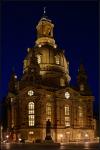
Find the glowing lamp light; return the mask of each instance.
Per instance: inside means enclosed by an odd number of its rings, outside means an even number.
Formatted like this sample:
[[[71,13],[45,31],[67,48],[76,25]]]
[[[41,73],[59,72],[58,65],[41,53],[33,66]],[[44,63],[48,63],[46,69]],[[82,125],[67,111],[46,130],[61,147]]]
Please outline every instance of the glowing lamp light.
[[[14,78],[17,79],[17,75],[15,75]]]
[[[30,131],[29,134],[34,134],[34,132],[32,131]]]
[[[9,135],[6,135],[7,140],[9,137]]]
[[[57,45],[54,45],[54,48],[57,48]]]
[[[61,133],[60,135],[61,139],[63,136]]]
[[[19,142],[20,141],[23,139],[19,138]]]
[[[86,132],[85,137],[88,137],[88,134]]]
[[[63,134],[60,134],[60,139],[62,144],[63,138]]]
[[[66,132],[66,134],[70,134],[70,132]]]
[[[41,47],[41,44],[39,44],[38,47]]]

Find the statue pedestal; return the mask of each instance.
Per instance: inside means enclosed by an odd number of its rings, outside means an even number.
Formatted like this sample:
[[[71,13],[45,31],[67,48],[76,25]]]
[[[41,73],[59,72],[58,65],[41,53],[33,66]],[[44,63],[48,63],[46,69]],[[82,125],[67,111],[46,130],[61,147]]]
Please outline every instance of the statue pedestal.
[[[54,141],[53,141],[51,136],[46,136],[45,141],[44,139],[44,143],[54,143]]]

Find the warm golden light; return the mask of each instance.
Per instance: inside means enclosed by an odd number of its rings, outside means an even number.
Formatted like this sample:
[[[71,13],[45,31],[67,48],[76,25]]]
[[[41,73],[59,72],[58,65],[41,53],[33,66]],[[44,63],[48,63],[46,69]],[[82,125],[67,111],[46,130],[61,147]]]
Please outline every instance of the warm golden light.
[[[17,75],[15,75],[14,78],[17,79]]]
[[[7,140],[9,137],[9,135],[6,135]]]
[[[34,134],[34,132],[33,131],[29,131],[29,134]]]
[[[20,141],[23,139],[19,138],[19,142]]]
[[[65,81],[62,77],[60,80],[60,86],[65,86]]]
[[[63,134],[60,134],[61,139],[63,136]]]
[[[30,50],[30,48],[27,48],[27,52],[31,51]]]
[[[34,94],[35,93],[31,90],[29,90],[28,93],[29,96],[33,96]]]
[[[65,106],[65,115],[69,115],[69,106],[67,106],[69,105]]]
[[[85,137],[88,137],[88,134],[86,132]]]
[[[69,106],[67,106],[69,105],[65,106],[65,125],[66,127],[70,126],[70,121],[69,110]]]
[[[39,65],[41,62],[41,55],[37,55],[37,60]]]
[[[41,47],[41,44],[39,44],[38,47]]]
[[[84,149],[89,149],[89,142],[85,142],[84,145]]]
[[[79,106],[79,117],[82,117],[83,115],[83,111],[81,106]]]
[[[59,56],[55,56],[56,62],[56,64],[60,64]]]
[[[54,45],[54,48],[57,48],[57,45]]]
[[[34,116],[34,103],[33,102],[29,102],[28,107],[28,111],[29,117],[28,115],[29,122],[29,126],[34,126],[35,119]]]
[[[51,122],[51,105],[52,104],[48,103],[46,105],[46,120],[50,120]]]
[[[8,92],[5,96],[5,100],[3,104],[6,109],[7,128],[5,128],[7,132],[5,133],[1,128],[0,131],[1,135],[1,139],[5,139],[5,142],[16,142],[21,143],[25,138],[25,142],[34,142],[38,141],[44,142],[45,139],[51,139],[55,142],[63,144],[63,143],[76,142],[84,142],[88,141],[92,142],[95,137],[96,125],[96,120],[93,116],[93,102],[95,98],[93,96],[87,81],[87,75],[83,68],[80,64],[79,71],[76,75],[76,84],[74,85],[70,84],[71,77],[70,76],[70,71],[69,60],[67,57],[67,51],[65,51],[57,45],[53,36],[53,29],[54,25],[51,20],[49,20],[47,16],[44,15],[40,20],[36,26],[37,32],[35,44],[31,47],[27,49],[27,53],[23,61],[23,73],[17,81],[17,77],[14,73],[10,80],[8,86]]]
[[[70,132],[66,132],[66,134],[70,134]]]
[[[65,98],[68,99],[69,99],[70,95],[70,93],[69,92],[65,92]]]

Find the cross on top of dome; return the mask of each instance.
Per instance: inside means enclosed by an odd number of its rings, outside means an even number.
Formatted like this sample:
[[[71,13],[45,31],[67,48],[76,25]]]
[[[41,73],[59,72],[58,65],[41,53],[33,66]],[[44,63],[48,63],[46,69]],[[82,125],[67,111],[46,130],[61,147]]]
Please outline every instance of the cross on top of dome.
[[[44,7],[43,10],[43,14],[45,17],[46,11],[46,7]]]
[[[51,22],[50,18],[49,20],[46,12],[46,7],[43,7],[43,15],[41,19],[41,20],[45,20]]]

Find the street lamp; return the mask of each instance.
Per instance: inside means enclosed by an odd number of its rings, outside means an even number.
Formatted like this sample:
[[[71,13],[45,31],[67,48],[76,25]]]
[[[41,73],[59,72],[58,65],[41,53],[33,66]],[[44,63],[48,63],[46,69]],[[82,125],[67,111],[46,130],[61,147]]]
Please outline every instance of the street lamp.
[[[8,142],[9,135],[6,135],[7,141]]]
[[[21,142],[21,140],[23,139],[19,138],[19,142]]]

